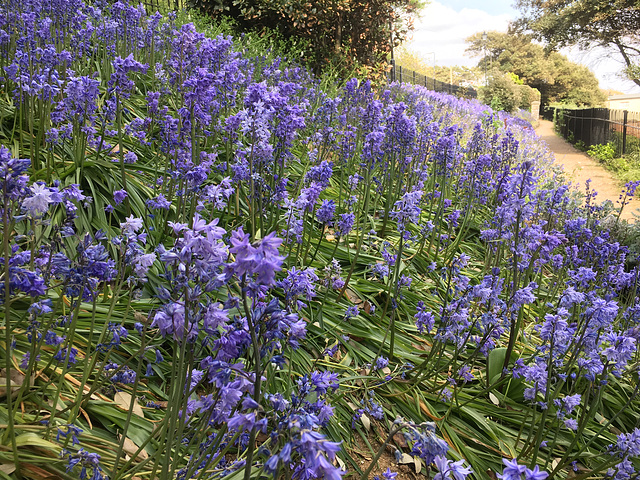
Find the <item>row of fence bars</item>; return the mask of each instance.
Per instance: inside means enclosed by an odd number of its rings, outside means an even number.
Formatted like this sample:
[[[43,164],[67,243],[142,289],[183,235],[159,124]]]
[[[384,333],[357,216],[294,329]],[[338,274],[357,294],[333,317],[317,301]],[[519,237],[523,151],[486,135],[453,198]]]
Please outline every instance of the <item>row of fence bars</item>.
[[[152,14],[158,11],[170,11],[172,10],[177,11],[187,7],[187,5],[191,5],[188,0],[143,0],[141,2],[148,14]]]
[[[545,109],[544,118],[554,121],[563,137],[577,142],[581,142],[588,147],[613,142],[621,155],[629,154],[629,139],[633,138],[634,152],[640,148],[640,112],[630,112],[626,110],[612,110],[605,108],[571,109],[552,108]]]
[[[412,70],[404,68],[400,65],[396,65],[392,58],[389,76],[390,82],[411,83],[417,85],[421,85],[434,91],[445,92],[459,96],[477,98],[477,93],[474,89],[466,87],[462,87],[440,81],[434,78],[424,75]]]

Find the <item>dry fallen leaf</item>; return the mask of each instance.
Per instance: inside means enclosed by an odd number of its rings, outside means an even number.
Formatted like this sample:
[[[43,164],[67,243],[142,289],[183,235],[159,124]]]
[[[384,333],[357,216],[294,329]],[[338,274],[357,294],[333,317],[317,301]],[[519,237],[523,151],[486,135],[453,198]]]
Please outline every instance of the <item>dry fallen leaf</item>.
[[[362,304],[362,300],[356,295],[356,293],[351,290],[347,288],[345,291],[345,293],[348,299],[355,304],[358,305]]]
[[[369,302],[365,300],[363,304],[363,308],[365,312],[365,313],[369,314],[371,311],[371,306],[370,302]]]
[[[17,393],[17,392],[24,382],[25,376],[23,373],[16,369],[11,369],[10,374],[10,385],[12,396]],[[6,370],[2,369],[0,372],[0,397],[5,397],[6,395],[7,378],[6,377]]]
[[[124,452],[130,456],[135,455],[139,448],[130,438],[124,438],[123,448]],[[147,452],[143,449],[137,454],[136,460],[142,461],[148,458]]]
[[[360,420],[361,420],[363,425],[368,432],[371,428],[371,424],[370,420],[367,415],[363,414],[360,416]]]
[[[131,405],[132,396],[126,392],[117,392],[114,397],[114,402],[121,408],[128,411]],[[144,417],[144,413],[142,409],[137,400],[138,399],[133,399],[133,406],[132,411],[136,416]]]
[[[16,470],[16,467],[14,463],[7,463],[5,464],[0,464],[0,469],[4,474],[8,475],[12,473]]]

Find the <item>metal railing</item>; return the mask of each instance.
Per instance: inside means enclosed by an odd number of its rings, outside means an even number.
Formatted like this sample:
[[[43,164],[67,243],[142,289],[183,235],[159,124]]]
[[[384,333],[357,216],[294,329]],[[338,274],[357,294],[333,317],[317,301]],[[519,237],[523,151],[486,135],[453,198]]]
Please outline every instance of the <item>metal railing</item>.
[[[152,14],[158,11],[162,12],[173,11],[171,10],[177,11],[185,8],[192,5],[192,2],[189,0],[141,0],[142,5],[144,6],[148,14]]]
[[[605,108],[572,109],[546,108],[544,118],[552,120],[563,137],[573,143],[577,143],[586,147],[612,143],[618,155],[630,154],[640,152],[640,112],[632,112],[625,110],[612,110]]]
[[[402,67],[403,66],[397,65],[392,59],[391,68],[388,79],[392,82],[397,81],[401,83],[409,83],[423,86],[433,91],[449,93],[460,97],[471,98],[477,98],[477,92],[474,88],[460,86],[440,81],[436,79]]]

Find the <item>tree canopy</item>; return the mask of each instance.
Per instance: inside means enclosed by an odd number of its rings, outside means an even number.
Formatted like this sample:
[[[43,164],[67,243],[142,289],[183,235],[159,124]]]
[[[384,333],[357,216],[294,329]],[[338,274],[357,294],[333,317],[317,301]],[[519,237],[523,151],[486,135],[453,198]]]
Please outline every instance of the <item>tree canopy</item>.
[[[625,64],[628,75],[636,84],[640,85],[640,75],[638,75],[638,63],[640,59],[640,2],[636,0],[518,0],[517,5],[523,16],[514,24],[520,31],[532,33],[536,38],[545,42],[551,50],[567,46],[577,46],[584,49],[596,46],[610,47],[616,50]]]
[[[387,57],[392,47],[398,46],[412,28],[415,15],[425,4],[425,0],[198,0],[199,6],[209,14],[229,16],[239,22],[241,28],[254,30],[275,29],[286,38],[306,41],[307,46],[304,57],[305,63],[318,72],[328,65],[339,63],[346,69],[359,65],[371,72],[385,70],[387,63]]]
[[[491,71],[492,67],[504,72],[513,72],[527,85],[540,91],[542,104],[558,102],[569,103],[581,106],[595,106],[604,102],[606,98],[599,88],[598,81],[592,72],[586,67],[572,62],[557,52],[548,52],[541,46],[532,42],[532,36],[519,34],[490,31],[484,41],[482,32],[465,39],[469,45],[466,52],[473,56],[481,56],[478,66],[481,70]]]

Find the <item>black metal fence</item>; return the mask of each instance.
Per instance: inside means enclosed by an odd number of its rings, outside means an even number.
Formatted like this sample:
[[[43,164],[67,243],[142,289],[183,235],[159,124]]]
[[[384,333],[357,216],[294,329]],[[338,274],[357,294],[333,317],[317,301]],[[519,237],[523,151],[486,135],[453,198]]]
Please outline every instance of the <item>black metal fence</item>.
[[[622,155],[640,153],[640,112],[632,112],[625,110],[612,110],[604,108],[572,109],[546,108],[543,117],[549,120],[553,120],[558,130],[567,140],[585,147],[596,145],[612,144],[617,154]]]
[[[409,83],[423,86],[431,90],[449,93],[460,97],[471,98],[477,98],[477,91],[473,88],[454,85],[440,81],[436,79],[402,67],[396,64],[392,60],[389,78],[391,82],[396,81],[403,83]]]
[[[192,5],[192,2],[189,0],[142,0],[141,2],[146,9],[147,13],[152,14],[158,11],[163,12],[175,10],[180,10]]]

